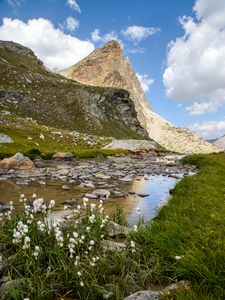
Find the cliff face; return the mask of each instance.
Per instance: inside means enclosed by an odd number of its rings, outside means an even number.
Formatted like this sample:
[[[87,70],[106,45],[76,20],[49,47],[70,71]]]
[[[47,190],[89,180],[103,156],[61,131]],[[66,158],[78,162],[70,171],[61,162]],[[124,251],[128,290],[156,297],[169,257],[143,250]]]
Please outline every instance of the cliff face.
[[[121,48],[118,42],[114,41],[110,41],[101,48],[98,48],[87,57],[82,60],[75,65],[62,71],[59,73],[67,78],[75,80],[79,82],[94,86],[113,87],[129,90],[130,96],[134,103],[138,118],[142,126],[146,128],[147,126],[145,114],[144,110],[151,110],[148,102],[145,96],[139,81],[134,71],[128,58],[124,59]]]
[[[41,124],[69,130],[76,130],[80,132],[85,133],[103,136],[111,136],[117,138],[135,138],[139,139],[148,137],[147,133],[141,126],[136,113],[133,101],[130,99],[128,91],[121,89],[89,86],[73,81],[67,79],[57,74],[47,71],[31,50],[16,43],[0,41],[0,110],[9,111],[17,116],[26,117],[31,117],[36,120]]]
[[[129,91],[130,97],[133,101],[138,119],[143,127],[147,132],[150,138],[154,140],[162,146],[169,150],[182,153],[203,153],[220,152],[219,148],[201,139],[190,131],[186,129],[178,128],[174,126],[153,112],[145,96],[142,88],[136,75],[128,58],[124,59],[119,43],[115,41],[111,41],[100,48],[95,50],[88,56],[76,64],[60,72],[60,74],[70,79],[93,86],[109,87],[113,87],[125,89]]]

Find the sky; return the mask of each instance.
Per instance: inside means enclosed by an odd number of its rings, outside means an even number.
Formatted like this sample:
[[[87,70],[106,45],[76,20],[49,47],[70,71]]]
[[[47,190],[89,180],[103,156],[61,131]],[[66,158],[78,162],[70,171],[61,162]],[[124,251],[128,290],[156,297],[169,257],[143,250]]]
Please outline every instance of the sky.
[[[70,66],[82,59],[95,49],[110,40],[115,39],[120,42],[125,57],[128,56],[141,83],[151,107],[155,112],[176,126],[188,128],[206,139],[216,138],[225,134],[225,0],[128,0],[0,0],[0,39],[14,41],[31,48],[50,70],[56,71]]]

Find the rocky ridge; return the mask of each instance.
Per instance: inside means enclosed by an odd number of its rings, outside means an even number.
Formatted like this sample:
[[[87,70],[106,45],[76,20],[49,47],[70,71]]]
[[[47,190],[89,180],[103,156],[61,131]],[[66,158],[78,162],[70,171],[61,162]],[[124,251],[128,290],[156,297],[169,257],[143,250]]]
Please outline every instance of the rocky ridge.
[[[141,124],[148,133],[149,137],[154,140],[162,146],[171,151],[183,153],[208,153],[221,151],[219,148],[201,139],[196,135],[187,129],[179,128],[174,126],[153,112],[144,94],[143,90],[128,58],[124,59],[121,47],[117,41],[110,41],[100,48],[95,50],[85,58],[76,64],[60,72],[60,74],[68,78],[93,86],[114,87],[125,89],[129,91],[130,97],[133,101],[137,112],[137,116]]]

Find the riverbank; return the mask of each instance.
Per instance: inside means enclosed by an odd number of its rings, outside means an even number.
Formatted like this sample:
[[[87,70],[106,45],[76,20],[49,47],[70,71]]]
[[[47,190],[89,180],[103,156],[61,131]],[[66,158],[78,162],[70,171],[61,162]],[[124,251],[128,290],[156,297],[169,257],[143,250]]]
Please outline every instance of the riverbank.
[[[31,299],[121,299],[136,291],[153,289],[162,290],[167,285],[176,281],[185,280],[190,283],[190,287],[179,289],[169,294],[156,292],[158,298],[169,299],[223,299],[225,294],[224,287],[225,243],[224,238],[225,228],[224,224],[225,154],[201,155],[184,158],[182,162],[196,165],[199,169],[197,175],[186,177],[171,191],[172,197],[167,205],[162,208],[155,219],[146,226],[142,227],[141,216],[138,227],[131,227],[128,236],[109,236],[107,226],[109,219],[101,210],[102,206],[94,207],[84,201],[83,206],[75,209],[74,223],[69,226],[52,225],[50,229],[39,213],[32,212],[33,206],[24,215],[13,214],[12,219],[7,214],[0,230],[1,250],[2,260],[8,266],[1,269],[2,275],[1,281],[11,282],[16,293],[19,285],[19,296],[11,292],[11,299],[23,299],[27,297]],[[120,242],[121,251],[103,251],[103,240],[109,240],[113,242]],[[124,225],[125,221],[121,211],[117,210],[112,219],[116,222]],[[25,226],[18,228],[19,220],[28,226],[28,232]],[[13,234],[19,231],[22,237],[16,240]],[[81,218],[80,212],[85,213],[86,218]],[[40,210],[44,209],[41,203]]]
[[[156,219],[145,228],[142,228],[135,236],[135,241],[142,250],[142,258],[145,262],[147,258],[154,257],[155,261],[155,268],[150,277],[152,282],[162,284],[183,279],[190,280],[192,287],[189,293],[180,291],[172,299],[224,299],[225,295],[225,272],[224,268],[225,264],[225,208],[224,203],[225,181],[225,154],[216,154],[214,155],[197,155],[189,157],[183,159],[183,163],[188,163],[196,165],[200,170],[195,176],[187,177],[177,184],[175,188],[172,192],[172,197],[166,206],[161,209]]]

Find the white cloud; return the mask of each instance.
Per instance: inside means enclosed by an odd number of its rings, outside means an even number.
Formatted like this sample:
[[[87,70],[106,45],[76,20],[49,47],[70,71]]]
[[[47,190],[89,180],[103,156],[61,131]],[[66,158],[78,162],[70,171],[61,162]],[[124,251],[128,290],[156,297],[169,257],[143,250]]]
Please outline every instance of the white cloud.
[[[117,33],[115,31],[111,31],[107,33],[102,35],[101,37],[100,32],[100,30],[99,29],[95,29],[92,33],[91,31],[91,40],[94,42],[98,42],[107,43],[108,41],[115,40],[119,42],[122,48],[124,47],[123,43],[118,37]]]
[[[100,35],[100,30],[99,29],[95,29],[92,33],[91,31],[91,38],[93,42],[97,42],[102,40],[102,37]]]
[[[161,30],[159,28],[151,27],[146,27],[134,25],[135,26],[128,26],[126,30],[122,30],[121,32],[126,38],[130,40],[136,45],[143,40],[150,36],[155,34]]]
[[[7,0],[7,1],[10,6],[16,8],[14,7],[19,7],[22,3],[23,2],[26,0]]]
[[[163,80],[166,88],[166,92],[169,97],[179,101],[191,101],[195,100],[193,107],[187,109],[194,114],[198,114],[201,112],[213,112],[224,104],[225,84],[225,19],[225,0],[197,0],[194,7],[194,10],[198,19],[197,21],[189,17],[185,17],[180,18],[180,22],[184,30],[184,35],[171,42],[168,49],[167,58],[167,67],[163,76]],[[216,107],[215,109],[212,108],[213,102]],[[208,106],[203,102],[209,102]]]
[[[66,27],[69,31],[73,31],[78,28],[79,28],[79,21],[76,19],[70,16],[66,19]]]
[[[149,90],[150,86],[154,83],[154,79],[150,78],[147,74],[143,74],[143,75],[138,73],[136,74],[142,87],[144,92],[150,91]]]
[[[200,136],[206,139],[212,139],[220,137],[225,134],[225,120],[220,120],[222,121],[206,121],[202,123],[196,123],[189,126],[188,128],[196,133]]]
[[[188,111],[190,115],[201,115],[207,113],[212,113],[217,112],[218,109],[225,104],[225,90],[219,90],[215,92],[208,98],[210,99],[200,101],[196,101],[190,106],[186,107],[186,111]]]
[[[2,26],[0,26],[0,39],[3,40],[13,41],[19,43],[32,49],[35,53],[44,63],[47,67],[53,70],[58,70],[70,66],[85,57],[92,51],[94,50],[94,45],[88,41],[84,41],[70,35],[66,35],[63,31],[58,28],[55,28],[50,21],[42,18],[29,20],[27,23],[17,19],[5,18],[4,17]]]
[[[80,13],[81,13],[81,10],[79,5],[77,4],[76,0],[67,0],[67,4],[71,9]]]

